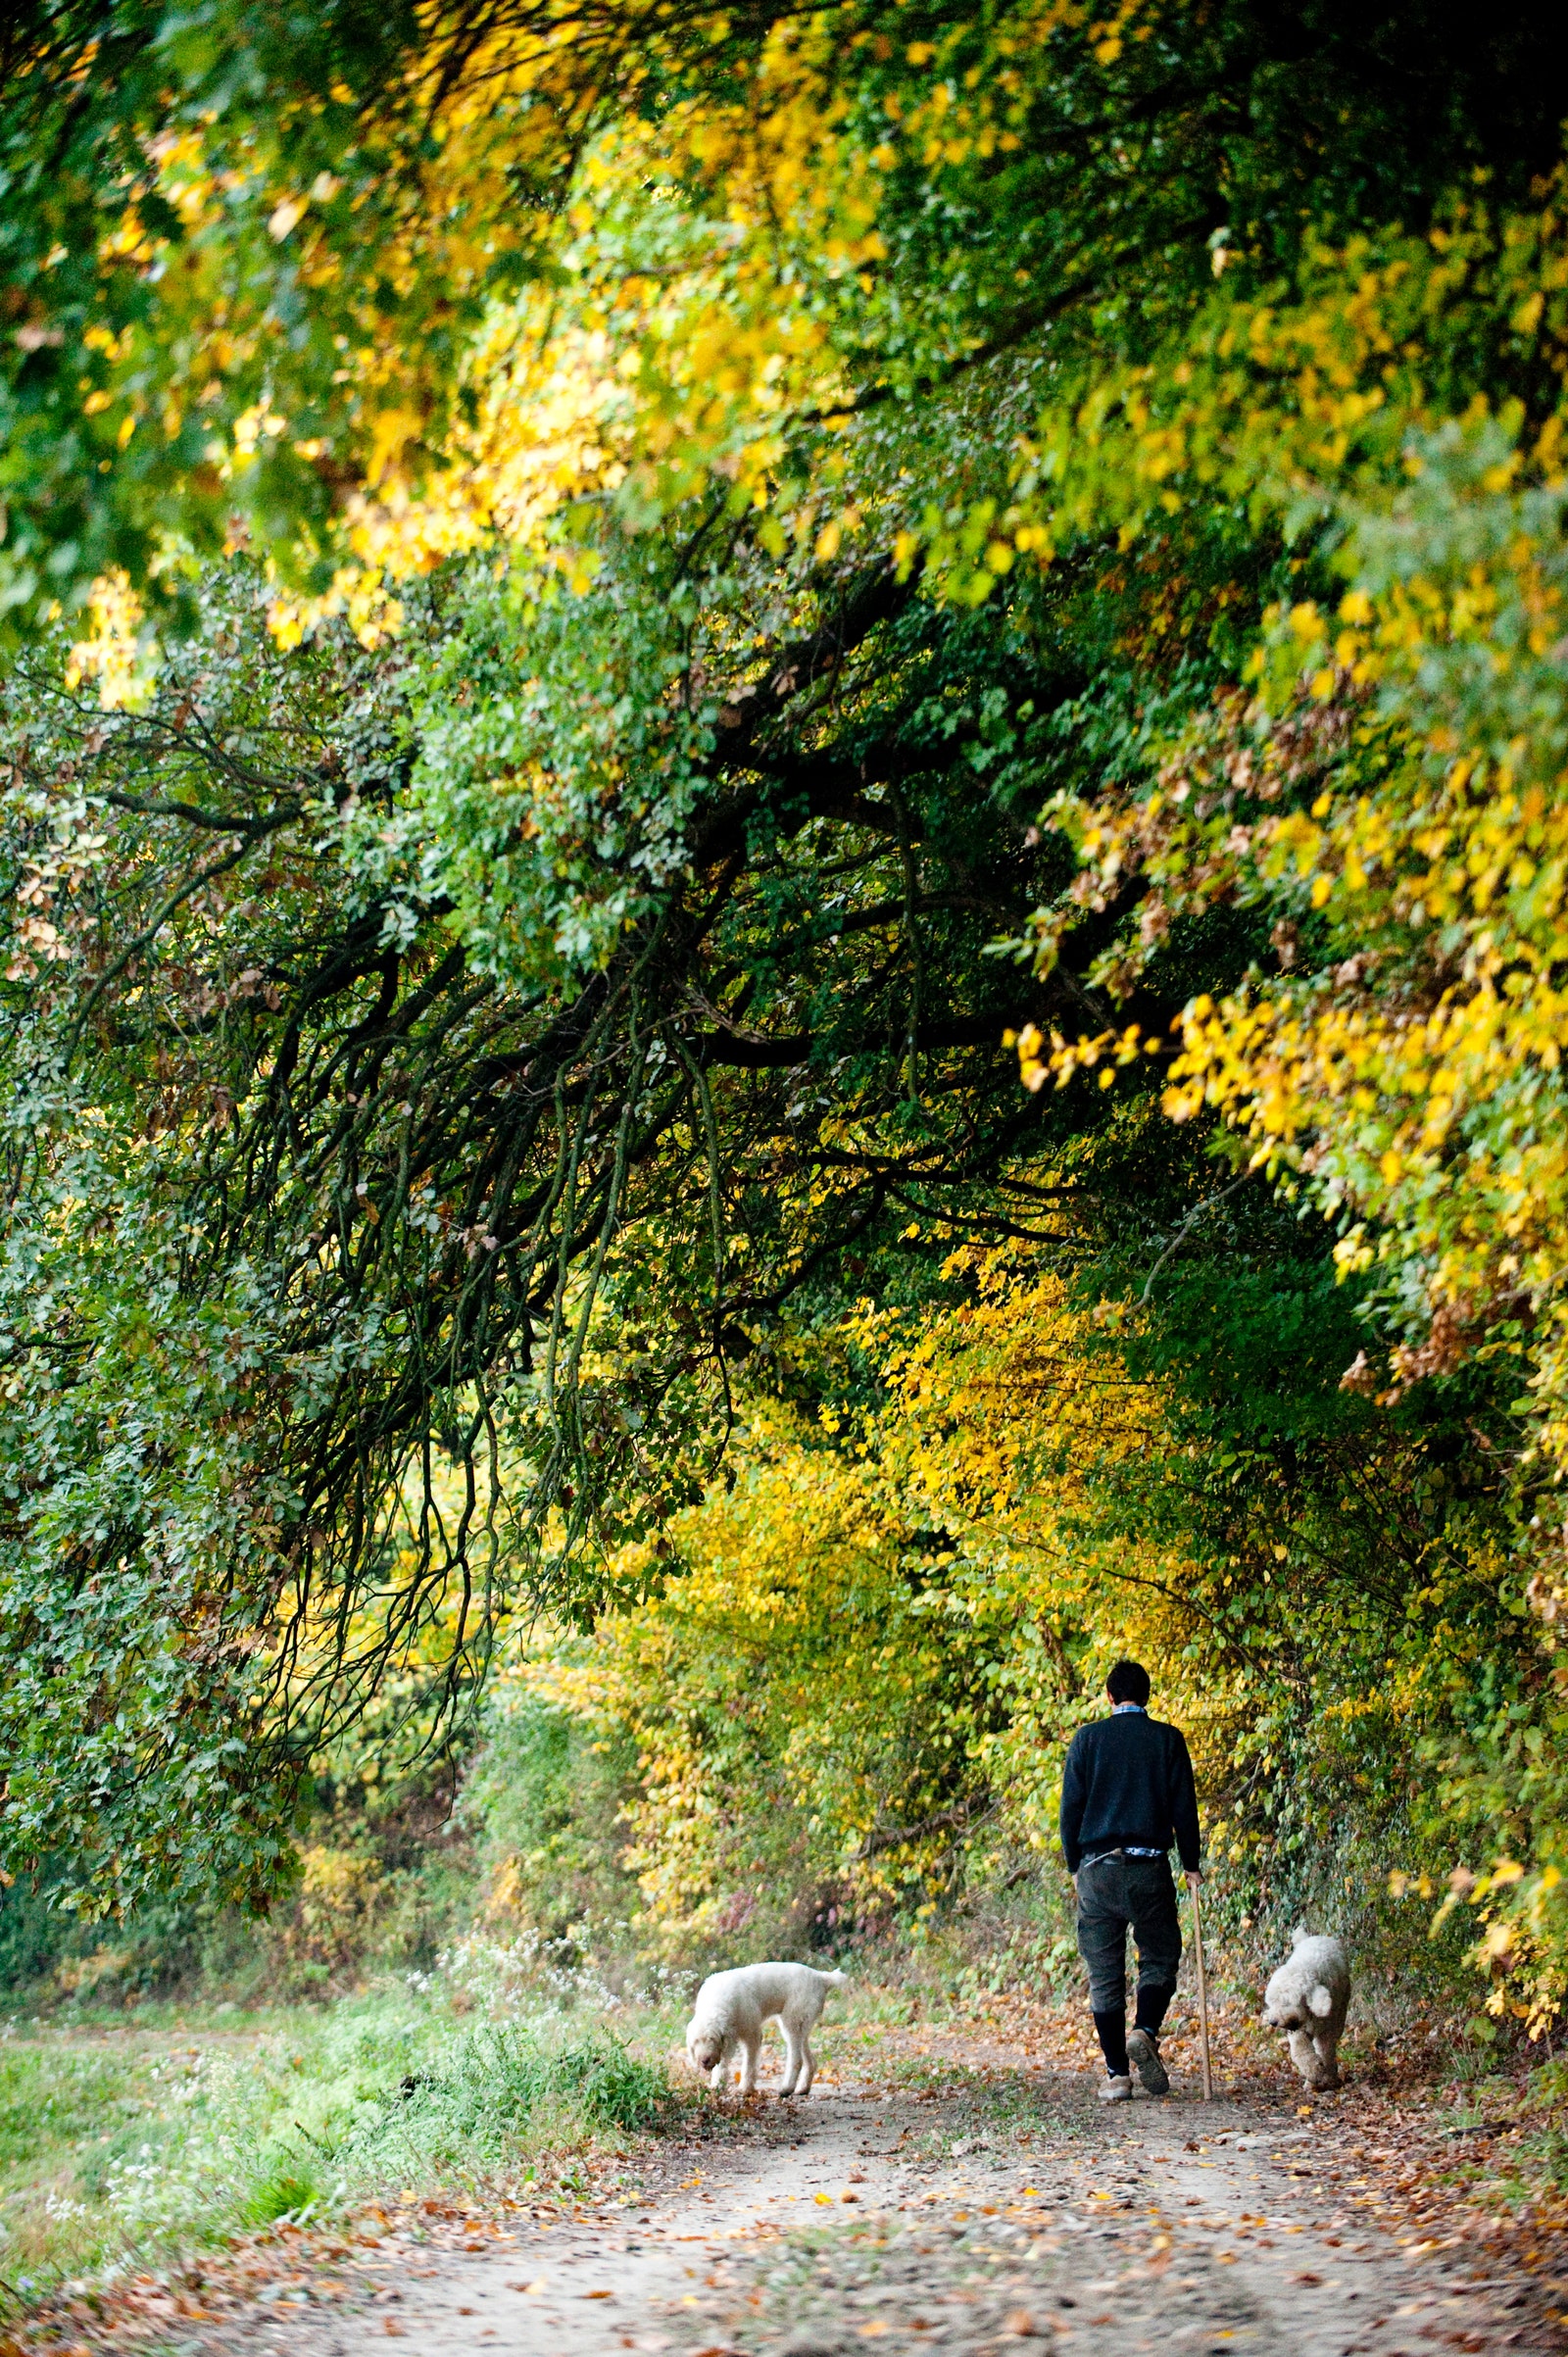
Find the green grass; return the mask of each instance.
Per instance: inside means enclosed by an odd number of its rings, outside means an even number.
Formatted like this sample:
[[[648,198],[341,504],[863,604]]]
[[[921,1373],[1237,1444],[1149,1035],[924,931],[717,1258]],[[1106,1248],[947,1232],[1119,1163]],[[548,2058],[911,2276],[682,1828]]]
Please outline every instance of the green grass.
[[[131,2012],[101,2003],[0,2030],[0,2281],[32,2297],[63,2280],[143,2265],[288,2218],[328,2221],[377,2197],[532,2182],[566,2198],[589,2185],[588,2164],[660,2128],[683,2102],[706,2104],[705,2091],[679,2067],[671,2090],[662,2057],[679,2043],[688,2008],[674,1994],[604,2017],[590,2004],[535,2001],[514,2019],[500,2003],[460,2014],[441,1989],[399,1987],[394,1993],[261,2011],[141,2002]],[[885,2048],[884,2033],[909,2019],[908,1996],[858,1976],[832,1997],[815,2045],[827,2070],[977,2097],[971,2072]],[[770,2033],[769,2084],[783,2051]]]
[[[416,1997],[386,1996],[249,2020],[232,2014],[196,2029],[9,2030],[0,2041],[0,2277],[26,2297],[69,2276],[85,2276],[289,2218],[330,2218],[388,2191],[473,2188],[523,2175],[542,2161],[656,2131],[674,2105],[662,2062],[647,2059],[602,2022],[547,2011],[513,2023],[466,2017]],[[667,2027],[658,2018],[641,2024],[658,2050]]]

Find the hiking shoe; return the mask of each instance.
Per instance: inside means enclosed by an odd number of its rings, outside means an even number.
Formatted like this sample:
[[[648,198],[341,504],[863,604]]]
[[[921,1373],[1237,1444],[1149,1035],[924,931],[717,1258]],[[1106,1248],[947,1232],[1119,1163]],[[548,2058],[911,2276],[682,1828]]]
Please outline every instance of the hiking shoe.
[[[1136,2067],[1145,2089],[1152,2095],[1163,2095],[1169,2092],[1170,2083],[1159,2054],[1157,2040],[1152,2033],[1137,2027],[1128,2035],[1127,2047],[1130,2062]]]
[[[1131,2100],[1132,2092],[1131,2075],[1107,2075],[1101,2080],[1099,2087],[1099,2099],[1102,2102]]]

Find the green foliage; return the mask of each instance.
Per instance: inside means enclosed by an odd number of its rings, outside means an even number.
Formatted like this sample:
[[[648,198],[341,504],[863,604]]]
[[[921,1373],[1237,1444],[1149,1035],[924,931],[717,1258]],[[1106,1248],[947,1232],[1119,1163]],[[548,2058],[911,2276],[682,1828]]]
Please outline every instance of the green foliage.
[[[32,2289],[59,2275],[166,2254],[302,2213],[323,2218],[413,2187],[466,2186],[553,2168],[553,2157],[659,2130],[672,2103],[664,2070],[594,2023],[568,2034],[549,2015],[496,2024],[384,1994],[317,2013],[253,2018],[228,2012],[216,2032],[197,2026],[171,2039],[151,2030],[83,2047],[59,2035],[9,2038],[0,2052],[0,2184],[4,2185],[9,2279],[22,2272]]]
[[[487,1911],[500,1921],[519,1923],[557,1948],[625,1926],[635,1889],[619,1862],[638,1765],[635,1745],[620,1729],[600,1735],[513,1682],[504,1682],[493,1692],[486,1711],[484,1743],[463,1784],[463,1815],[474,1831],[479,1864],[488,1887]]]
[[[364,861],[366,814],[402,824],[405,664],[333,642],[285,657],[269,648],[245,581],[215,581],[207,632],[172,661],[146,714],[98,715],[43,671],[12,698],[14,855],[64,921],[37,938],[30,900],[17,906],[7,1401],[17,1511],[8,1544],[10,1820],[17,1844],[79,1857],[93,1907],[123,1905],[154,1883],[258,1891],[277,1869],[302,1766],[400,1677],[430,1724],[466,1703],[518,1586],[547,1579],[555,1601],[603,1590],[585,1547],[645,1529],[702,1481],[728,1423],[728,1365],[833,1252],[873,1229],[891,1240],[926,1192],[982,1209],[994,1178],[1028,1151],[1001,1036],[1014,987],[982,951],[1007,890],[1022,921],[1031,857],[1010,819],[987,874],[962,837],[977,721],[938,722],[931,696],[946,667],[961,682],[993,630],[920,614],[880,576],[803,643],[802,668],[864,641],[864,690],[923,754],[934,825],[913,871],[909,797],[838,778],[818,817],[795,801],[787,758],[752,743],[708,846],[723,889],[683,874],[649,939],[634,931],[610,972],[566,970],[543,996],[475,977],[435,901],[407,941],[407,906]],[[820,864],[837,843],[844,882],[820,907]],[[909,921],[911,871],[920,952],[888,950]],[[862,756],[870,712],[862,701],[845,722]],[[690,1283],[660,1282],[677,1252]]]
[[[549,2051],[529,2030],[509,2024],[481,2024],[466,2031],[429,2069],[408,2074],[396,2101],[358,2122],[332,2150],[332,2160],[363,2182],[368,2175],[384,2183],[406,2174],[469,2175],[500,2167],[516,2156],[519,2135],[541,2115],[576,2114],[590,2129],[637,2134],[657,2126],[667,2108],[670,2094],[663,2071],[600,2036]]]
[[[749,310],[762,307],[763,431],[819,407],[824,340],[851,387],[916,401],[936,378],[1066,327],[1137,356],[1183,325],[1220,251],[1267,275],[1293,267],[1304,231],[1423,218],[1446,190],[1485,172],[1512,191],[1553,164],[1562,110],[1559,61],[1536,12],[1516,6],[1485,26],[1316,0],[1265,25],[1250,9],[1158,8],[1111,32],[1065,6],[910,18],[874,0],[781,28],[768,15],[485,9],[368,10],[355,0],[281,19],[217,0],[172,21],[149,0],[126,0],[109,24],[61,0],[36,0],[8,19],[0,132],[9,198],[0,260],[14,320],[4,375],[8,605],[35,618],[114,565],[169,594],[182,547],[218,545],[236,507],[252,539],[324,588],[359,497],[422,488],[483,432],[487,339],[520,284],[697,276],[742,312],[726,362],[747,390]],[[713,461],[732,481],[760,419],[709,373],[693,443],[668,431],[621,471],[620,504],[641,521],[701,484]],[[687,360],[676,335],[630,369],[642,398],[679,428]],[[724,173],[749,139],[772,168],[764,206],[746,180],[716,259],[710,225],[726,217]],[[595,196],[599,249],[584,254],[580,203]],[[728,108],[736,88],[756,90],[752,121],[737,129]],[[748,282],[759,250],[771,283]]]
[[[220,4],[179,30],[148,11],[24,13],[0,112],[10,159],[6,592],[32,640],[0,715],[5,1231],[0,1270],[0,1730],[8,1862],[52,1858],[87,1915],[279,1889],[314,1775],[364,1740],[400,1763],[463,1740],[493,1659],[548,1611],[563,1695],[612,1753],[540,1717],[497,1733],[490,1782],[515,1777],[513,1909],[527,1923],[614,1902],[620,1867],[576,1845],[584,1811],[624,1804],[655,1911],[707,1938],[775,1874],[933,1906],[971,1817],[1043,1842],[1054,1758],[1111,1644],[1148,1643],[1183,1694],[1240,1889],[1295,1897],[1351,1822],[1429,1880],[1486,1823],[1522,1852],[1475,1882],[1499,2003],[1555,2004],[1557,1551],[1547,1500],[1563,1352],[1562,939],[1561,63],[1537,14],[1156,6],[1104,25],[1054,1],[919,18],[869,1],[807,18],[323,11],[298,44]],[[178,598],[184,637],[136,654],[130,594]],[[72,602],[116,565],[80,646]]]
[[[700,689],[709,650],[732,623],[722,581],[684,579],[673,551],[656,539],[612,546],[589,586],[510,578],[476,566],[442,631],[413,673],[409,724],[417,753],[411,794],[393,830],[379,811],[367,811],[351,841],[356,865],[393,895],[407,873],[405,891],[442,900],[476,970],[526,992],[609,964],[621,935],[656,923],[673,877],[685,863],[692,821],[719,728],[720,683]],[[412,910],[383,934],[414,938]]]
[[[510,199],[504,219],[497,188],[481,248],[442,236],[427,85],[484,47],[475,20],[349,1],[320,10],[280,12],[211,0],[173,16],[156,0],[126,0],[108,17],[68,0],[31,0],[7,15],[0,57],[0,159],[7,194],[0,247],[9,326],[0,387],[1,490],[11,518],[0,572],[0,614],[36,629],[58,597],[74,607],[97,576],[119,567],[177,610],[185,556],[220,549],[239,508],[252,543],[319,566],[338,490],[369,458],[348,446],[402,400],[425,407],[425,426],[437,440],[466,341],[495,293],[529,273],[538,197],[570,154],[570,132],[530,164],[526,134],[498,159]],[[368,402],[345,386],[344,349],[382,342],[400,382]],[[466,149],[484,179],[487,122],[469,118]],[[344,474],[323,466],[342,431]]]
[[[320,2204],[321,2188],[315,2179],[302,2175],[294,2167],[285,2167],[270,2174],[251,2194],[240,2211],[240,2222],[246,2227],[266,2227],[282,2219],[307,2215]]]

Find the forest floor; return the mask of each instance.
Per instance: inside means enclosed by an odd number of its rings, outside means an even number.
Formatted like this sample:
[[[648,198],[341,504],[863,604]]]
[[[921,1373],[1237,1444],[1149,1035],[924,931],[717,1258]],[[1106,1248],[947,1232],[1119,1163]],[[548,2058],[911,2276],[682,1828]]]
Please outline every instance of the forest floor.
[[[641,2149],[637,2176],[566,2209],[499,2199],[489,2207],[407,2196],[334,2236],[290,2234],[138,2283],[93,2313],[75,2302],[37,2322],[28,2346],[88,2353],[111,2346],[188,2357],[365,2357],[399,2339],[414,2357],[608,2357],[629,2349],[679,2357],[868,2357],[873,2343],[956,2357],[1000,2357],[1049,2342],[1073,2357],[1153,2350],[1333,2357],[1445,2349],[1568,2351],[1568,2249],[1542,2209],[1492,2215],[1485,2200],[1492,2123],[1408,2074],[1309,2100],[1271,2056],[1223,2072],[1212,2104],[1200,2101],[1192,2036],[1167,2040],[1175,2084],[1171,2097],[1103,2107],[1081,2028],[1019,2010],[969,2029],[874,2026],[837,2038],[835,2064],[807,2101],[724,2098],[689,2113],[680,2135]]]

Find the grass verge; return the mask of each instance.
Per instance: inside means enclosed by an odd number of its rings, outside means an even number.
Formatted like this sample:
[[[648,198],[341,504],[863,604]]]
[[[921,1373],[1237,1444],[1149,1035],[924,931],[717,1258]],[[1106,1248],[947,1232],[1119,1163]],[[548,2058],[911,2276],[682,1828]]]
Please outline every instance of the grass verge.
[[[500,2023],[400,1995],[175,2031],[8,2032],[0,2044],[0,2278],[17,2300],[29,2303],[68,2278],[100,2277],[284,2220],[327,2222],[388,2192],[514,2184],[594,2147],[624,2149],[664,2123],[675,2102],[660,2052],[666,2036],[662,2019],[604,2021],[551,2010]]]

